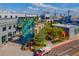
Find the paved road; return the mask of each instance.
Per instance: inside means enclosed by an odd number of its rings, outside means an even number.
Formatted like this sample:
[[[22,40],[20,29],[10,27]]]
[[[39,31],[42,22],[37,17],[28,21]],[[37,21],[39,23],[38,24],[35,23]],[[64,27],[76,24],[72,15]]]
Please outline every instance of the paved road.
[[[77,52],[72,55],[74,56],[79,56],[79,50]],[[79,49],[79,45],[78,47],[77,45],[76,49]]]
[[[30,51],[23,51],[19,48],[22,47],[18,44],[10,42],[7,43],[7,44],[2,47],[0,47],[0,56],[32,56],[32,52]]]
[[[74,54],[78,52],[79,52],[79,44],[75,46],[74,46],[69,49],[65,51],[66,52],[62,54],[62,56],[67,55],[72,56],[76,56]]]
[[[46,56],[67,56],[65,55],[71,56],[77,52],[79,51],[79,40],[75,40],[75,41],[70,42],[63,45],[61,45],[55,48],[51,48],[53,49],[48,53],[44,55]]]

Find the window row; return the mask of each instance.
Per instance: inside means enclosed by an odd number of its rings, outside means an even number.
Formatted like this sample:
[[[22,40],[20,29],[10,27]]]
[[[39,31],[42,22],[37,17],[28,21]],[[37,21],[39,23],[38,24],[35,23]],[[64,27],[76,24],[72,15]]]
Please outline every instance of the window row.
[[[2,41],[2,43],[5,43],[7,38],[7,35],[5,35],[1,37]],[[8,37],[12,37],[12,32],[9,32],[8,35]],[[8,41],[12,40],[12,38],[8,38]],[[15,35],[16,31],[15,32],[14,30],[13,35]]]
[[[6,28],[8,27],[4,27],[3,26],[2,31],[6,31]],[[9,26],[8,29],[11,29],[12,27],[12,26]],[[17,28],[16,27],[14,24],[13,27],[13,28]]]
[[[8,16],[4,16],[4,18],[8,18]],[[12,16],[10,16],[10,18],[15,18]],[[3,17],[1,16],[0,16],[1,19]],[[17,18],[17,16],[14,17]]]

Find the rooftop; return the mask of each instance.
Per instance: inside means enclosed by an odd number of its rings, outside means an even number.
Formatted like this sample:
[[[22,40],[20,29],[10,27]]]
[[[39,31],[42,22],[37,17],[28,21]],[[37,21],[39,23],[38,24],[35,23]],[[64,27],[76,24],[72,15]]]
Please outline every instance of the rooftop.
[[[11,22],[14,22],[18,20],[14,18],[15,19],[6,19],[0,20],[0,24]]]
[[[78,27],[76,25],[66,24],[52,24],[52,26],[62,27],[69,28],[74,27]]]

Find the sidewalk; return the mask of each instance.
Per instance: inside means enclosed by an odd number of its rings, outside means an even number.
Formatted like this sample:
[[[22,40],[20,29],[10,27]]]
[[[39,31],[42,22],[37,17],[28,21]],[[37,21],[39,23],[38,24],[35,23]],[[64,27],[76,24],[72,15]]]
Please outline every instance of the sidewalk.
[[[66,41],[60,43],[56,45],[52,45],[54,46],[51,48],[56,48],[60,46],[71,42],[77,40],[79,40],[79,34],[76,35],[72,38]]]
[[[18,44],[10,42],[7,43],[7,44],[0,48],[0,56],[32,56],[33,53],[30,51],[23,51],[19,48],[22,47]]]
[[[73,55],[74,56],[79,56],[79,52],[78,52]]]
[[[56,50],[55,49],[58,51],[57,48],[58,50],[58,48],[70,43],[71,42],[72,42],[79,40],[79,34],[76,35],[72,38],[68,40],[55,45],[52,45],[51,49],[49,49],[51,50],[46,53],[49,53],[52,49]],[[78,42],[77,41],[77,43],[78,43]],[[73,44],[74,44],[75,43],[73,43]],[[55,52],[56,51],[54,51],[54,52]],[[59,52],[57,52],[57,53],[58,53]]]

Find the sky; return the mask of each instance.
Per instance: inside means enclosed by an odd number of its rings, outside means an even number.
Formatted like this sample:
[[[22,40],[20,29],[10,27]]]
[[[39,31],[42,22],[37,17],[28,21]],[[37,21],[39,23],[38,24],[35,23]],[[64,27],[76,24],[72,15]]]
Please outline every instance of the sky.
[[[75,14],[79,12],[79,3],[0,3],[0,9],[3,10],[7,10],[14,11],[22,13],[26,13],[24,12],[31,14],[40,14],[45,11],[47,11],[51,13],[52,15],[54,12],[61,13],[66,13],[68,9],[69,10],[70,10],[75,13]]]
[[[51,4],[49,3],[47,4],[55,7],[60,7],[63,8],[61,7],[66,8],[72,8],[79,7],[79,3],[53,3]]]
[[[0,8],[8,8],[12,9],[23,8],[31,6],[33,6],[33,4],[29,3],[0,3]],[[79,3],[45,3],[43,4],[49,5],[53,7],[61,7],[68,8],[72,8],[79,7]]]

